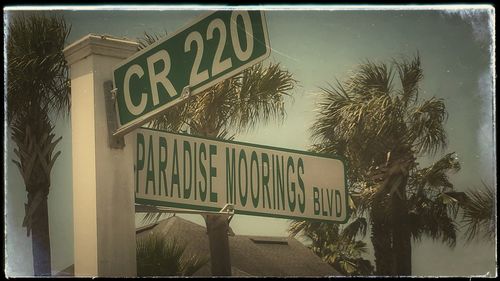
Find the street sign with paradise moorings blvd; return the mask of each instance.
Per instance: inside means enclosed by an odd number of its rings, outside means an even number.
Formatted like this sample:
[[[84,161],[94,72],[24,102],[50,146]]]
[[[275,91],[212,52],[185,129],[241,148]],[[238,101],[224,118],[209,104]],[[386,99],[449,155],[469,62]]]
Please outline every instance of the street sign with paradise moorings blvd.
[[[225,141],[179,134],[144,128],[134,130],[135,203],[142,205],[160,206],[193,210],[217,212],[228,204],[232,205],[236,214],[240,214],[291,219],[325,221],[344,223],[348,220],[347,168],[343,159],[337,156],[231,141]]]
[[[170,107],[182,101],[191,95],[195,95],[220,82],[267,58],[270,53],[268,34],[264,11],[228,10],[214,11],[198,19],[137,53],[114,68],[113,76],[116,93],[116,105],[120,125],[114,135],[124,134],[156,117]]]

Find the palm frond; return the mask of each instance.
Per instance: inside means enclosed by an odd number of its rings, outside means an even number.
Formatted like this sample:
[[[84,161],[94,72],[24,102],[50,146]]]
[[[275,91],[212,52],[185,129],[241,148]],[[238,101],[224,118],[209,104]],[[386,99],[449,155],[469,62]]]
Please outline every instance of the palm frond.
[[[362,217],[358,217],[352,222],[343,228],[341,235],[341,239],[345,239],[347,241],[354,242],[356,236],[360,235],[363,237],[367,236],[366,235],[367,229],[367,223],[366,219]]]
[[[466,191],[466,199],[461,206],[463,211],[463,216],[462,221],[466,229],[465,235],[468,242],[481,235],[483,237],[493,242],[496,228],[495,216],[496,212],[495,211],[496,206],[495,201],[495,192],[492,187],[491,187],[483,183],[484,188],[471,190]]]
[[[240,86],[237,93],[236,114],[230,115],[230,124],[237,128],[239,133],[252,129],[259,123],[265,124],[270,121],[274,121],[281,122],[285,117],[285,98],[292,98],[290,91],[295,87],[297,81],[293,79],[291,73],[281,68],[280,64],[269,64],[266,68],[261,64],[257,64],[244,71],[241,75],[236,77]]]
[[[187,244],[174,239],[169,239],[163,235],[157,232],[151,232],[146,237],[137,238],[137,272],[138,276],[189,276],[193,274],[208,262],[208,258],[187,252]]]
[[[367,252],[367,245],[362,241],[352,239],[359,233],[366,233],[366,222],[363,218],[359,218],[349,226],[342,230],[339,224],[335,223],[304,221],[292,221],[288,230],[291,236],[300,235],[309,238],[312,242],[310,249],[316,254],[340,272],[347,275],[368,275],[373,273],[373,268],[368,260],[360,257]]]
[[[410,111],[408,116],[409,130],[410,134],[408,136],[409,142],[414,144],[418,153],[428,153],[435,154],[439,149],[443,149],[447,143],[447,139],[444,124],[447,118],[447,114],[443,100],[434,97],[415,107]]]
[[[410,199],[410,204],[411,210],[409,216],[410,221],[409,225],[412,236],[416,241],[419,241],[423,234],[435,240],[439,240],[451,247],[455,247],[457,236],[457,225],[454,219],[454,215],[450,213],[449,205],[446,201],[442,200],[442,197],[432,198],[422,197],[424,198],[414,198]]]
[[[377,190],[375,187],[370,187],[365,184],[360,184],[353,184],[360,187],[359,189],[351,192],[350,195],[356,207],[353,211],[353,214],[357,216],[362,216],[366,215],[371,208],[374,197]]]
[[[155,43],[164,37],[168,36],[167,35],[167,31],[165,30],[163,34],[157,34],[155,33],[153,34],[146,32],[145,31],[143,37],[138,38],[139,48],[139,50],[141,50]]]
[[[68,67],[62,51],[72,26],[67,25],[63,17],[56,16],[43,13],[35,13],[28,16],[19,13],[9,25],[7,35],[7,114],[9,125],[18,114],[28,110],[31,105],[36,104],[54,114],[64,116],[69,113],[70,105],[70,89]]]
[[[461,166],[459,160],[455,152],[452,152],[445,155],[437,161],[430,166],[426,168],[419,169],[415,171],[411,180],[411,184],[421,189],[427,187],[435,190],[439,193],[452,190],[453,184],[449,180],[449,173],[455,173],[461,170]]]
[[[368,60],[361,64],[347,82],[346,85],[350,92],[369,98],[372,95],[378,96],[383,95],[388,95],[392,92],[393,86],[392,82],[394,77],[393,68],[384,63],[375,63]]]
[[[404,58],[400,60],[395,60],[394,63],[397,68],[401,84],[402,89],[400,93],[403,102],[406,107],[409,103],[417,101],[419,92],[419,84],[423,78],[423,70],[421,65],[420,57],[418,53],[411,61]]]

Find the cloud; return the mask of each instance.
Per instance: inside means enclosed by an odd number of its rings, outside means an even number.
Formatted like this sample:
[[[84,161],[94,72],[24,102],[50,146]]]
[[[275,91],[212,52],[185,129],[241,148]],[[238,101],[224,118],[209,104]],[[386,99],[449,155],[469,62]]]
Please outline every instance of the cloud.
[[[493,41],[492,41],[494,29],[494,9],[472,9],[463,9],[449,10],[445,12],[452,14],[458,14],[461,19],[465,21],[471,25],[472,29],[473,36],[476,41],[483,44],[488,44],[492,45]]]
[[[496,141],[494,129],[495,123],[495,103],[493,98],[495,91],[493,77],[492,73],[488,69],[479,76],[478,85],[478,94],[481,100],[481,106],[480,127],[479,127],[476,135],[479,146],[479,150],[481,162],[482,179],[487,183],[493,184],[496,170],[496,161],[495,157],[496,153]]]
[[[481,109],[479,119],[480,125],[476,132],[479,154],[481,175],[479,175],[484,182],[492,185],[496,183],[496,145],[495,128],[496,124],[495,115],[496,108],[494,99],[495,89],[494,40],[495,35],[494,22],[494,9],[492,6],[482,7],[450,9],[445,11],[445,15],[452,16],[458,15],[462,20],[471,26],[473,39],[479,44],[488,48],[490,56],[490,65],[479,75],[478,79],[477,94],[481,101]]]

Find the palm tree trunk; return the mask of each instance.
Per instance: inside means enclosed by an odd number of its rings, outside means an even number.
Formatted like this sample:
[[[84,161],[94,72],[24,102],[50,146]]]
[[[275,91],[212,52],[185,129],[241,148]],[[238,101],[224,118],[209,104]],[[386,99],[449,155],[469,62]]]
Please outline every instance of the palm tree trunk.
[[[387,276],[392,275],[391,265],[393,264],[392,248],[391,233],[391,226],[384,213],[382,198],[382,194],[377,194],[372,206],[371,217],[371,239],[374,250],[376,271],[374,272],[378,276]]]
[[[45,195],[44,197],[38,206],[33,215],[33,219],[31,232],[32,236],[32,248],[33,258],[34,276],[51,276],[51,256],[50,245],[49,230],[48,211],[47,198]],[[29,195],[29,200],[31,200],[30,197],[34,197]]]
[[[19,116],[17,120],[12,125],[12,136],[18,147],[14,151],[19,161],[13,160],[19,168],[25,184],[28,195],[28,201],[25,207],[25,217],[23,221],[23,226],[27,228],[27,235],[32,237],[32,247],[34,276],[44,276],[51,275],[51,258],[47,200],[50,184],[50,172],[53,164],[60,152],[52,155],[55,146],[59,140],[53,142],[52,127],[46,111],[36,106],[23,116]]]
[[[404,228],[401,235],[401,241],[400,245],[401,249],[400,253],[401,253],[398,257],[398,259],[400,264],[398,267],[398,275],[403,276],[411,276],[412,274],[412,252],[411,239],[411,235],[408,229],[409,228]]]
[[[391,210],[393,211],[392,217],[394,226],[392,234],[393,240],[393,274],[399,276],[411,276],[411,235],[409,230],[408,209],[405,203],[407,198],[405,190],[408,178],[408,176],[402,176],[402,179],[396,193],[392,194],[391,202],[392,206]]]
[[[390,235],[388,235],[385,224],[378,221],[372,221],[372,236],[371,238],[374,249],[375,257],[375,263],[376,269],[375,274],[378,276],[387,276],[392,275],[391,265],[392,263],[391,246]]]

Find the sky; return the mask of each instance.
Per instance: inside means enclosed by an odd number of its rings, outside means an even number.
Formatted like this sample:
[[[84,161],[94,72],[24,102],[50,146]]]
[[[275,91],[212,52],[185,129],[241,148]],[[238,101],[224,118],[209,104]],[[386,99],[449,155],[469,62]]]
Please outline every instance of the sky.
[[[496,143],[494,137],[494,70],[492,66],[494,50],[493,9],[455,9],[409,10],[405,5],[404,10],[351,10],[330,10],[326,8],[307,10],[267,10],[266,17],[272,51],[266,62],[279,63],[292,74],[299,84],[293,91],[293,99],[286,102],[287,117],[282,124],[261,124],[253,130],[236,136],[234,140],[306,151],[311,144],[309,129],[316,116],[315,108],[321,88],[347,77],[350,71],[366,59],[385,63],[394,58],[408,57],[419,53],[425,75],[421,85],[421,98],[439,97],[444,100],[448,114],[446,125],[448,147],[434,156],[418,159],[422,165],[429,164],[448,152],[456,152],[462,166],[461,171],[450,177],[458,191],[481,187],[483,182],[496,187]],[[208,11],[164,8],[152,10],[78,10],[72,7],[66,10],[50,11],[63,15],[72,26],[68,44],[90,33],[104,34],[136,40],[146,32],[160,34],[173,32]],[[413,243],[413,274],[420,276],[464,276],[496,274],[496,255],[494,242],[476,241],[466,245],[460,237],[455,248],[427,239]],[[51,192],[49,197],[50,229],[54,270],[61,270],[73,263],[73,250],[71,168],[71,132],[70,119],[57,119],[56,134],[64,136],[57,148],[63,152],[53,168]],[[14,146],[7,137],[6,142],[6,210],[8,270],[15,275],[31,275],[31,241],[21,226],[26,195],[20,175],[12,162]],[[233,218],[230,225],[236,234],[249,235],[286,236],[288,220],[238,215]],[[203,224],[202,216],[185,216],[191,220]],[[374,259],[371,250],[366,257]]]

